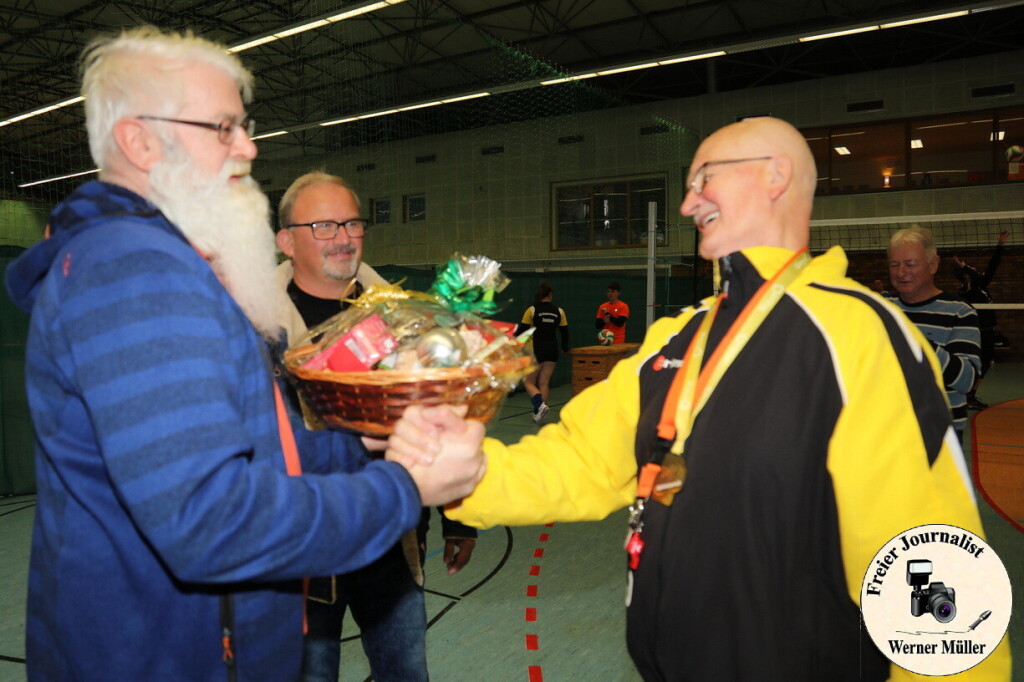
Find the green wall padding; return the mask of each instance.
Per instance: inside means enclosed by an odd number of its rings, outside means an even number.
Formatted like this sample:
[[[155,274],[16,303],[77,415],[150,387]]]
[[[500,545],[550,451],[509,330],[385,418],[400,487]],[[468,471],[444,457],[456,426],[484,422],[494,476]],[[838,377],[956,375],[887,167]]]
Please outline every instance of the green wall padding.
[[[34,436],[24,386],[25,343],[27,338],[29,316],[14,305],[8,296],[5,287],[0,286],[0,495],[11,494],[35,493],[34,451]],[[5,274],[8,265],[25,249],[9,246],[0,246],[0,268]]]

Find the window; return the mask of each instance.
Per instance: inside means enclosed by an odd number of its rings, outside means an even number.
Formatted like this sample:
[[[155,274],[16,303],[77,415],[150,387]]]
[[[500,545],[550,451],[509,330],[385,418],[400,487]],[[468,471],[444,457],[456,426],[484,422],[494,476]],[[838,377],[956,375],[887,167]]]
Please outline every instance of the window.
[[[914,120],[910,124],[911,176],[908,185],[926,187],[988,183],[993,181],[992,154],[992,139],[994,132],[994,122],[990,110]]]
[[[666,179],[662,176],[634,179],[601,181],[585,183],[561,183],[553,186],[553,221],[555,226],[553,239],[554,249],[573,249],[646,246],[648,239],[648,204],[653,201],[656,206],[657,244],[665,244]]]
[[[403,199],[403,222],[417,222],[426,220],[426,203],[425,194],[404,195]]]
[[[391,205],[390,198],[382,198],[378,199],[371,199],[370,213],[374,224],[386,224],[391,222]]]
[[[1015,182],[1024,180],[1024,163],[1011,161],[1016,155],[1009,148],[1024,143],[1024,107],[1019,106],[884,122],[806,129],[801,131],[811,149],[818,171],[817,194],[839,194]]]
[[[905,126],[901,123],[874,123],[847,127],[835,127],[831,129],[830,152],[830,190],[832,194],[858,192],[879,191],[904,187],[906,177],[905,154]]]
[[[830,185],[830,156],[829,131],[826,127],[816,129],[806,129],[801,131],[812,152],[817,172],[816,194],[826,194]]]

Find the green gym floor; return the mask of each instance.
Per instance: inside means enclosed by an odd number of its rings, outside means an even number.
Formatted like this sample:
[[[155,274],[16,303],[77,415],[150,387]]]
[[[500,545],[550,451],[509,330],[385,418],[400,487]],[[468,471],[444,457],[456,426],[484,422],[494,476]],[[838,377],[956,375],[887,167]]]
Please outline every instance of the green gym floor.
[[[437,521],[432,524],[427,565],[428,663],[432,679],[439,681],[535,682],[577,679],[607,682],[639,680],[626,652],[624,640],[624,555],[625,511],[600,522],[512,528],[501,527],[482,532],[470,565],[451,578],[444,574]],[[34,496],[0,498],[0,682],[25,681],[24,618],[27,571]],[[1024,598],[1024,536],[978,498],[988,540],[1006,566],[1018,601]],[[507,398],[499,419],[489,428],[489,434],[509,442],[536,431],[526,394],[520,391]],[[996,364],[979,392],[979,398],[991,404],[1024,397],[1024,364]],[[348,620],[343,635],[341,679],[345,682],[361,682],[370,678],[355,624]],[[1009,632],[1016,664],[1013,679],[1024,682],[1024,608],[1015,607]],[[548,423],[557,420],[559,408],[570,397],[568,384],[553,389]]]

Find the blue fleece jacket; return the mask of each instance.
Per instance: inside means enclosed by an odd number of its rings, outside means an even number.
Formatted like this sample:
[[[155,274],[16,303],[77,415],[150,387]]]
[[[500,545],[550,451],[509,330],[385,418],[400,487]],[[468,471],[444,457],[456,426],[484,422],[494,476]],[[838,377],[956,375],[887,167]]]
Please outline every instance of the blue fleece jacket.
[[[375,559],[420,519],[420,499],[410,476],[397,464],[368,460],[357,438],[335,431],[309,432],[291,415],[305,473],[297,478],[286,475],[276,422],[270,360],[264,343],[202,258],[152,204],[122,187],[93,181],[75,192],[51,214],[52,237],[31,248],[7,269],[6,285],[13,301],[32,315],[25,363],[28,399],[36,431],[37,506],[30,566],[27,629],[28,673],[32,680],[290,680],[299,676],[302,639],[301,577],[349,572]],[[234,662],[226,665],[221,641],[227,626],[233,640]]]

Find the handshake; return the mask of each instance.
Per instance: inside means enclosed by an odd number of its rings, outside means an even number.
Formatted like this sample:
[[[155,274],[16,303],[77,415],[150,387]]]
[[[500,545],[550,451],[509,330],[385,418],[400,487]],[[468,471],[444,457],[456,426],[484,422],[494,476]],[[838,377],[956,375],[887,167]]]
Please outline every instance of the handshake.
[[[467,406],[448,406],[422,407],[414,405],[406,409],[387,442],[385,458],[405,466],[418,488],[423,506],[441,505],[464,498],[472,492],[486,471],[486,458],[481,447],[486,428],[482,423],[465,419]]]

